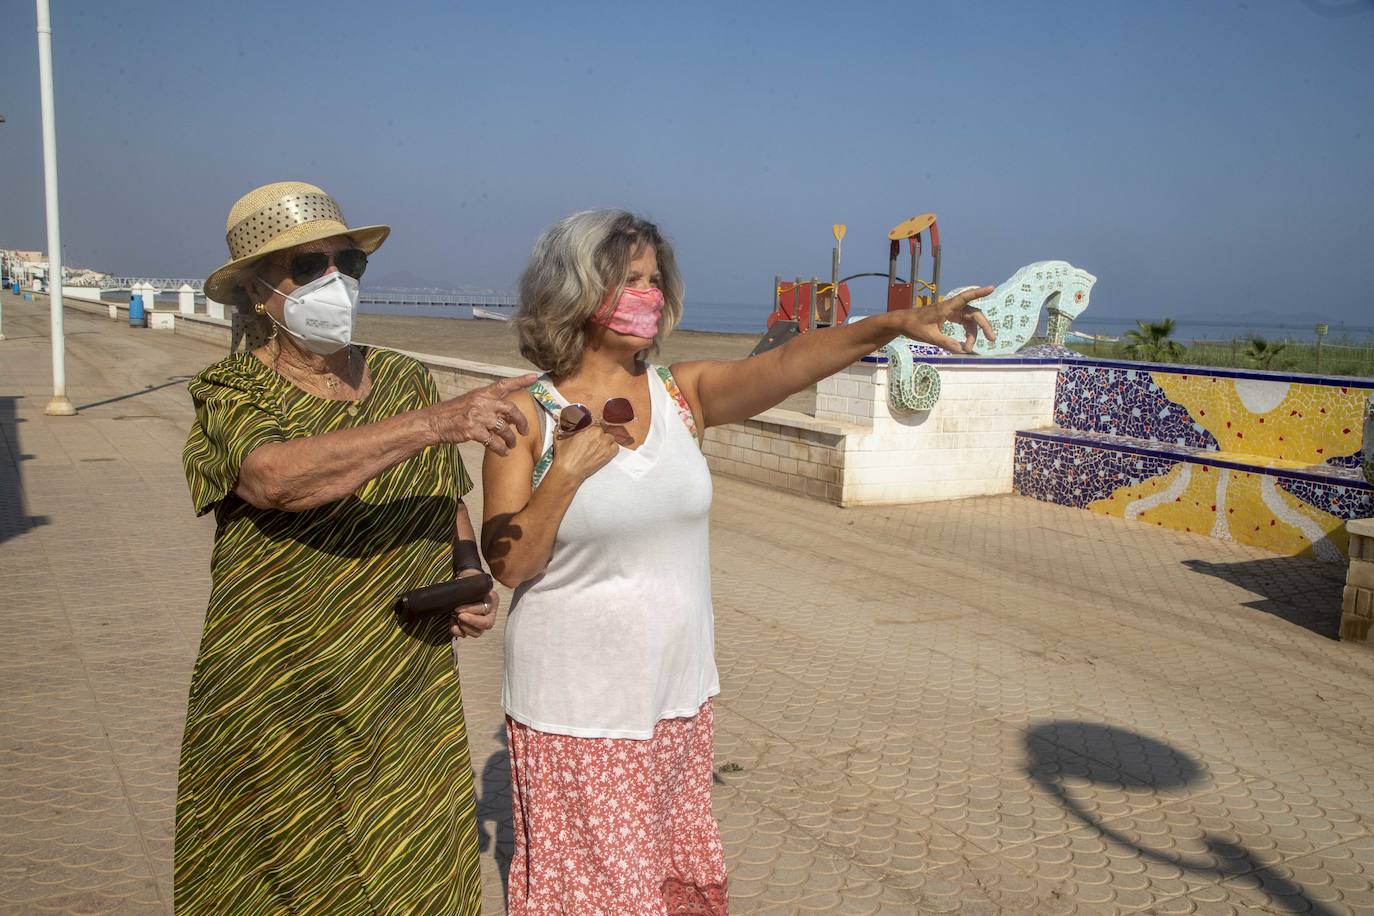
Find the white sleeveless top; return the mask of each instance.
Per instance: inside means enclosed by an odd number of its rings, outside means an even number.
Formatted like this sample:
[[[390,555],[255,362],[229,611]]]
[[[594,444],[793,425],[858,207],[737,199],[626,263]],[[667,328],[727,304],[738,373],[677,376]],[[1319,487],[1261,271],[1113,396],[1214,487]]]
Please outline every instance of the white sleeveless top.
[[[719,692],[710,579],[709,525],[712,485],[708,467],[668,385],[655,366],[647,369],[652,409],[649,431],[637,451],[621,448],[617,456],[581,484],[560,525],[546,570],[516,590],[505,634],[504,709],[515,720],[539,731],[583,737],[649,739],[659,719],[693,716],[707,699]],[[531,388],[541,409],[544,454],[554,442],[555,421],[549,411],[568,403],[546,377]]]

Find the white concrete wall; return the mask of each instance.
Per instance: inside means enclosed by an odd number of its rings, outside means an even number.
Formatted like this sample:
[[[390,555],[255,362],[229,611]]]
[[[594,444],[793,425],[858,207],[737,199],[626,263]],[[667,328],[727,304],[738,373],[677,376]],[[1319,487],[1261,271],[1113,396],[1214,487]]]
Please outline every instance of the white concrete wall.
[[[64,299],[79,299],[85,301],[101,302],[101,290],[93,287],[63,286],[62,291]]]
[[[188,284],[183,284],[178,291],[178,311],[184,315],[192,315],[196,313],[195,294],[195,290]]]
[[[1051,425],[1057,364],[1014,366],[989,360],[977,363],[935,364],[941,378],[941,396],[933,410],[910,413],[894,411],[888,403],[887,365],[859,362],[818,385],[818,420],[845,422],[861,427],[844,440],[841,506],[890,504],[1011,493],[1014,431]]]

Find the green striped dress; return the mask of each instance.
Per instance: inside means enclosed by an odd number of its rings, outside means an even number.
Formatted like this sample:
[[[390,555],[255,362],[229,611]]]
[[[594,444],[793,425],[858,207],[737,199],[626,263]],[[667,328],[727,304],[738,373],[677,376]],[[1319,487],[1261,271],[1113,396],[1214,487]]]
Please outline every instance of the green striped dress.
[[[454,446],[433,447],[375,478],[344,500],[299,513],[255,509],[232,494],[241,462],[259,445],[370,423],[436,402],[436,388],[426,368],[394,351],[365,350],[373,387],[361,403],[316,398],[296,388],[251,354],[234,355],[206,369],[189,384],[197,415],[184,451],[184,466],[197,513],[216,512],[211,595],[192,681],[180,760],[175,841],[175,903],[179,913],[477,913],[479,906],[479,870],[472,774],[459,685],[445,618],[402,628],[390,609],[399,592],[449,577],[457,500],[472,487]]]

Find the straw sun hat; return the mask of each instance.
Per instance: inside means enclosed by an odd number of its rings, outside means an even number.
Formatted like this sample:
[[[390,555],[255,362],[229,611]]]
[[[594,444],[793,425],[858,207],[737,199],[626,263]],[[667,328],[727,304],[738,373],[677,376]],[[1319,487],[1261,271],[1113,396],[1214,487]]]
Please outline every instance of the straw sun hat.
[[[225,227],[230,260],[207,277],[204,287],[207,296],[215,301],[244,305],[245,298],[240,288],[249,277],[250,270],[265,256],[308,242],[346,235],[362,250],[369,255],[378,249],[389,235],[390,227],[383,225],[350,228],[346,223],[337,202],[319,187],[304,182],[277,182],[254,189],[239,199],[232,207]]]

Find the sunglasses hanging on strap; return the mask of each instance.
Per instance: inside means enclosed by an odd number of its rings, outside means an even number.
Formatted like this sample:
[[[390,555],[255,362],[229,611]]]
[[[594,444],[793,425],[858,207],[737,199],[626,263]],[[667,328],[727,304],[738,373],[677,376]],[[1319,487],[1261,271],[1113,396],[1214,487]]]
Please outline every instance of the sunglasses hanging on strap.
[[[586,428],[592,421],[591,412],[581,404],[564,405],[556,398],[541,379],[527,388],[534,398],[557,422],[559,431],[566,435]],[[653,370],[658,375],[677,407],[680,419],[696,441],[700,443],[701,438],[691,407],[677,385],[669,369],[663,366],[653,366]],[[634,421],[633,407],[626,399],[618,398],[607,402],[603,409],[603,421],[616,426]],[[554,446],[550,445],[535,466],[532,477],[532,487],[537,488],[551,465],[554,457]],[[627,419],[613,420],[609,417],[625,415]],[[624,402],[623,409],[618,405],[612,408],[613,402]],[[565,422],[572,428],[564,433]],[[565,418],[564,411],[573,411]]]

